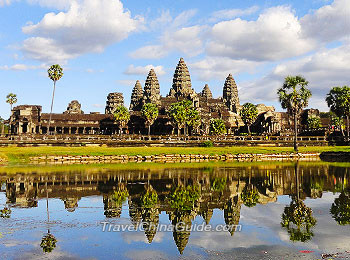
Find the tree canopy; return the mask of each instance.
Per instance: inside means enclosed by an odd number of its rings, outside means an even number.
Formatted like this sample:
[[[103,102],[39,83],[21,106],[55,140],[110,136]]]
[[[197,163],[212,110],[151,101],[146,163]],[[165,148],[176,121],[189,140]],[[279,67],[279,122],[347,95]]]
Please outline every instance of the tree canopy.
[[[56,81],[60,80],[63,76],[63,69],[59,66],[61,65],[56,64],[54,65],[52,65],[48,70],[48,76],[51,80],[55,82]]]
[[[221,119],[211,119],[210,122],[210,134],[214,135],[218,135],[225,134],[226,132],[226,127],[224,121]]]
[[[250,127],[255,121],[258,115],[258,111],[255,105],[251,103],[245,103],[242,107],[241,112],[240,110],[240,115],[243,121],[247,127],[249,135],[251,133],[250,128]]]
[[[306,124],[307,122],[307,127],[310,129],[317,129],[321,127],[321,121],[320,117],[316,116],[310,116],[312,117],[308,117],[307,121]]]
[[[349,225],[350,223],[350,196],[349,192],[346,192],[342,191],[338,198],[335,199],[334,202],[331,207],[330,211],[335,221],[340,225]]]
[[[152,103],[148,103],[144,104],[141,110],[141,115],[145,120],[145,124],[148,129],[148,135],[150,135],[150,128],[151,126],[157,118],[159,113],[157,105],[156,105]]]
[[[130,114],[127,108],[122,105],[121,105],[117,107],[114,113],[114,118],[120,129],[120,135],[122,130],[125,126],[126,126],[130,119]]]
[[[181,101],[176,103],[173,103],[170,107],[168,114],[174,123],[177,125],[178,131],[183,128],[186,128],[186,125],[196,127],[200,124],[200,118],[199,113],[193,105],[191,101],[187,100],[186,100]]]
[[[347,136],[349,136],[349,128],[350,106],[350,87],[346,86],[342,86],[344,87],[333,87],[327,95],[326,100],[327,104],[332,112],[338,116],[339,118],[343,118],[346,117],[347,119]]]

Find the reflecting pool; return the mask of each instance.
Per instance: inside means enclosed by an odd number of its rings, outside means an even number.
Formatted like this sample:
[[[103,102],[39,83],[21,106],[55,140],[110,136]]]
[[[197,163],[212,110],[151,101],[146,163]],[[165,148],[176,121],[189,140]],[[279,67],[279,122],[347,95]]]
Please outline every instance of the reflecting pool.
[[[0,259],[6,259],[283,259],[350,259],[350,163],[301,162],[269,163],[203,164],[186,164],[172,165],[142,164],[23,168],[0,168]]]

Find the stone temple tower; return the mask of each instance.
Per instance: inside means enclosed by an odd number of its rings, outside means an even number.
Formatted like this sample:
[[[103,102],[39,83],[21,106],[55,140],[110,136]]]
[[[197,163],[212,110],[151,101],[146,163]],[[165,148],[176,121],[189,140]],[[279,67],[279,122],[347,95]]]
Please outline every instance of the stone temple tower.
[[[195,93],[192,88],[189,70],[188,69],[186,64],[185,63],[183,58],[181,58],[177,66],[174,74],[172,87],[168,95],[169,97],[173,97],[177,98],[181,97],[186,98],[193,98],[194,95],[195,97]]]
[[[240,105],[239,103],[238,90],[237,86],[234,79],[230,73],[226,79],[223,90],[223,101],[228,108],[231,112],[237,113],[239,112],[238,109]]]
[[[201,96],[207,99],[212,99],[213,97],[212,93],[208,85],[209,84],[205,84],[205,85],[201,93],[200,94]]]
[[[109,96],[108,94],[107,99],[105,111],[106,114],[114,114],[115,111],[118,106],[124,105],[124,98],[122,93],[114,92],[116,93],[109,93]]]
[[[154,69],[151,69],[147,77],[145,84],[143,96],[142,104],[148,103],[152,103],[158,105],[160,105],[160,88],[158,80],[155,72]]]
[[[143,91],[141,84],[139,80],[137,80],[135,85],[132,91],[130,107],[129,109],[135,111],[140,111],[142,107]]]

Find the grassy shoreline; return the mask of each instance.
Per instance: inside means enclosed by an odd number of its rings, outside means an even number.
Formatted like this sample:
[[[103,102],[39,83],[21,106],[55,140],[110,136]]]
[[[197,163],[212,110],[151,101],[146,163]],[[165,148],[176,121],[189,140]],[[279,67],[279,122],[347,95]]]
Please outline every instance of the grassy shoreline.
[[[1,158],[9,163],[24,163],[28,162],[30,157],[50,155],[54,156],[57,155],[90,155],[94,156],[101,155],[126,155],[130,156],[141,155],[139,156],[166,154],[205,154],[212,155],[219,154],[217,155],[228,154],[272,154],[293,153],[293,147],[249,147],[245,146],[243,147],[208,147],[210,148],[202,147],[119,147],[115,148],[111,147],[0,147],[0,158]],[[323,152],[350,152],[350,146],[336,146],[338,147],[328,146],[313,147],[300,147],[299,151],[302,153]]]

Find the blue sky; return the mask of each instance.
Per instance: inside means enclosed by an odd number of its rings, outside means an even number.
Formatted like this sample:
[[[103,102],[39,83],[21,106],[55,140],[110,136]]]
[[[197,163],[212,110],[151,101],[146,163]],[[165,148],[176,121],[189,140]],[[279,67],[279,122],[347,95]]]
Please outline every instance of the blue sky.
[[[126,106],[130,101],[131,92],[136,80],[144,81],[150,68],[154,67],[159,78],[162,96],[166,95],[171,87],[172,77],[179,58],[184,57],[191,74],[193,88],[199,92],[207,82],[216,98],[222,95],[223,84],[227,75],[232,73],[238,85],[241,102],[263,103],[276,106],[279,111],[275,90],[282,85],[285,76],[300,74],[306,77],[313,94],[309,106],[328,110],[323,98],[332,86],[350,85],[350,0],[270,1],[257,0],[235,1],[172,1],[168,0],[160,1],[151,0],[139,1],[99,0],[0,0],[0,79],[1,117],[8,118],[10,106],[4,102],[6,95],[11,92],[18,94],[18,104],[40,104],[48,113],[52,91],[52,82],[47,78],[46,71],[51,64],[60,63],[64,69],[64,76],[58,83],[54,111],[61,114],[71,100],[78,99],[85,112],[103,111],[107,94],[111,92],[123,92]]]

